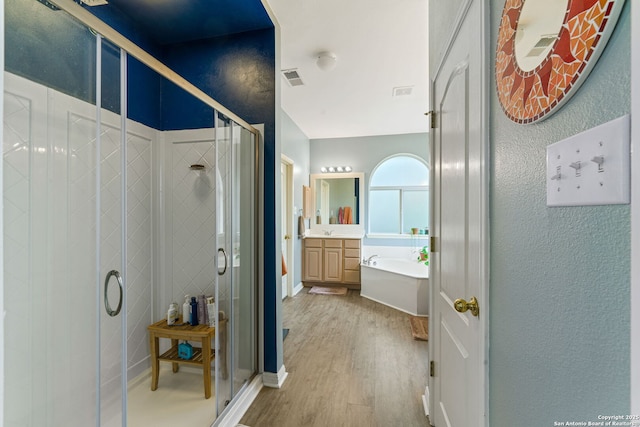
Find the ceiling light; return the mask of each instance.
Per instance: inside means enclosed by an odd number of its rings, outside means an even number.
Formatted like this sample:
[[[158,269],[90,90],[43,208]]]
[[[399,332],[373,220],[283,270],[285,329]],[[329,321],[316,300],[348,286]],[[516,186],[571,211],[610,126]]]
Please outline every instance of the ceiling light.
[[[316,60],[316,64],[321,70],[326,71],[330,71],[335,67],[337,58],[335,54],[331,52],[325,51],[319,53]]]

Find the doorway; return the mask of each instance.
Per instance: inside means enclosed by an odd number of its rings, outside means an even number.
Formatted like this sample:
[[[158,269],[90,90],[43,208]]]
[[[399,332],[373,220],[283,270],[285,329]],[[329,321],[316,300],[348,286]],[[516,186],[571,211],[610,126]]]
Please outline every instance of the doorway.
[[[293,177],[294,161],[282,153],[281,158],[281,187],[282,191],[281,204],[282,237],[281,240],[283,261],[282,266],[283,270],[281,288],[282,286],[282,300],[289,296],[293,296],[293,285],[294,269],[293,256],[294,250],[293,246],[294,224],[294,219],[299,213],[294,211],[293,200]]]

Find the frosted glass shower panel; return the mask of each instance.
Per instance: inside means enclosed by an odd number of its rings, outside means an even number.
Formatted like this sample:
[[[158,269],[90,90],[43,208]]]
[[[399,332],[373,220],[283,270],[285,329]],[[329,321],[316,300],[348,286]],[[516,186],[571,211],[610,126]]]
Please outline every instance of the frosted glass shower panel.
[[[125,242],[126,218],[123,214],[125,207],[125,193],[126,177],[122,166],[126,162],[126,144],[123,138],[121,108],[121,85],[125,84],[121,71],[121,54],[120,49],[101,37],[99,40],[97,84],[101,87],[97,96],[101,106],[98,112],[99,122],[98,137],[94,142],[98,157],[98,167],[96,171],[99,181],[96,199],[100,214],[98,220],[98,236],[99,272],[96,287],[100,303],[98,309],[100,324],[100,414],[101,426],[123,421],[123,398],[126,379],[123,375],[123,346],[122,339],[127,307],[128,272],[126,263],[127,249]],[[122,302],[122,307],[118,315],[107,313],[108,308],[115,311]],[[124,289],[120,291],[119,274]]]
[[[229,321],[225,332],[227,337],[226,348],[221,341],[222,334],[216,334],[216,353],[225,352],[226,357],[216,359],[216,400],[218,413],[224,410],[228,404],[253,377],[257,370],[257,351],[256,340],[257,318],[256,288],[257,256],[256,195],[257,141],[254,134],[223,115],[216,114],[216,167],[220,175],[216,208],[217,222],[218,255],[216,259],[217,269],[217,300],[221,311]],[[228,367],[221,364],[226,358]]]
[[[231,361],[231,350],[234,346],[233,339],[234,316],[233,309],[232,284],[234,273],[233,262],[234,250],[233,205],[234,196],[233,191],[233,134],[232,121],[223,115],[215,112],[215,122],[216,170],[219,177],[218,193],[216,200],[217,250],[216,262],[217,272],[216,299],[221,315],[231,320],[227,325],[227,344],[223,350],[221,333],[216,334],[216,355],[220,354],[219,351],[226,351],[226,361]],[[227,372],[233,372],[233,367],[223,366],[220,358],[216,357],[215,365],[216,399],[216,406],[218,413],[222,412],[233,397],[232,390],[232,377]]]
[[[232,358],[233,374],[232,392],[234,397],[249,381],[257,371],[256,320],[257,308],[255,287],[257,270],[256,241],[257,230],[256,221],[256,194],[257,190],[256,179],[256,138],[251,132],[233,122],[232,128],[234,159],[233,220],[233,276],[232,280],[233,296],[233,337]]]
[[[37,426],[54,426],[71,424],[93,425],[97,416],[97,321],[96,284],[97,280],[96,193],[96,40],[89,30],[66,15],[52,10],[37,1],[10,0],[5,3],[6,58],[3,129],[4,217],[4,279],[6,318],[5,352],[5,389],[12,391],[4,395],[4,425]]]

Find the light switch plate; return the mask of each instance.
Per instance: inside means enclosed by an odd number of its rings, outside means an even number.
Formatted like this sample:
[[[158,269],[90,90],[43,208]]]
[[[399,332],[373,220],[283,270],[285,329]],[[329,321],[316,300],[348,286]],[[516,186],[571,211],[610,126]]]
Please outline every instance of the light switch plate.
[[[630,203],[630,116],[626,115],[548,146],[547,151],[547,206],[566,206],[624,204]]]

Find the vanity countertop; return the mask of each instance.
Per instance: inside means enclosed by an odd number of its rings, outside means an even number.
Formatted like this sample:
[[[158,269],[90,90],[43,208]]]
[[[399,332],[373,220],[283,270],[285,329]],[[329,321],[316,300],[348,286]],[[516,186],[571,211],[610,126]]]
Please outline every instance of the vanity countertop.
[[[309,238],[324,239],[362,239],[365,235],[358,233],[333,233],[329,235],[321,234],[317,234],[308,234],[302,237],[305,239]]]

